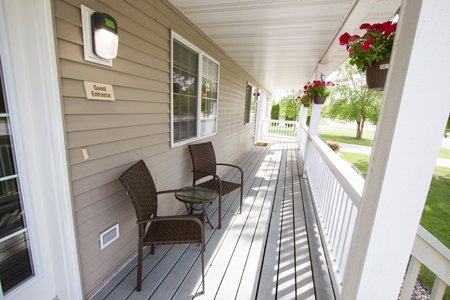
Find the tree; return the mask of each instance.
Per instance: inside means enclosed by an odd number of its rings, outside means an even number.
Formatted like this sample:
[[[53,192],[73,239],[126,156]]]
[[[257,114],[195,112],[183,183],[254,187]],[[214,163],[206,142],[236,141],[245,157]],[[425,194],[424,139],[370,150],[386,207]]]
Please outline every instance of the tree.
[[[324,116],[334,119],[338,119],[346,121],[355,121],[357,125],[356,138],[361,140],[365,122],[369,121],[376,125],[381,106],[381,92],[373,91],[369,91],[366,84],[364,75],[355,67],[350,65],[348,61],[338,68],[338,74],[336,80],[337,85],[333,91],[330,104],[325,107],[323,112]]]
[[[285,120],[293,121],[297,120],[298,115],[299,111],[299,105],[294,101],[295,97],[299,95],[300,91],[296,90],[292,90],[289,95],[281,99],[280,104],[280,110],[283,114]]]
[[[280,107],[279,103],[273,103],[271,107],[271,113],[270,111],[271,117],[271,119],[274,120],[279,120],[280,111]]]

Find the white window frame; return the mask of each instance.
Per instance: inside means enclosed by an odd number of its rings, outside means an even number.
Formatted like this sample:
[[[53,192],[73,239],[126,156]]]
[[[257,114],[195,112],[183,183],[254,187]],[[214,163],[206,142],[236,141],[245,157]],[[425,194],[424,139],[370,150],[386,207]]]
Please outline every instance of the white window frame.
[[[206,53],[175,32],[171,30],[171,62],[170,66],[171,70],[170,72],[171,76],[170,81],[170,122],[171,148],[174,148],[188,144],[198,140],[204,139],[215,135],[217,134],[218,128],[220,89],[220,63],[215,59],[211,56]],[[176,40],[181,43],[188,47],[192,50],[198,54],[198,71],[197,94],[197,116],[196,120],[197,124],[197,133],[195,137],[185,140],[178,142],[174,142],[174,128],[173,101],[173,41]],[[217,101],[216,124],[214,132],[206,135],[201,136],[201,93],[203,77],[203,72],[202,68],[204,56],[211,60],[218,65],[217,97]]]
[[[83,294],[75,231],[73,206],[70,185],[62,109],[57,68],[57,58],[55,50],[55,36],[53,25],[52,5],[50,1],[0,1],[0,49],[5,90],[10,116],[11,133],[13,134],[17,167],[24,204],[35,272],[35,276],[4,295],[0,292],[0,299],[52,299],[56,296],[62,299],[83,299]],[[29,20],[26,31],[23,26],[23,20]],[[20,47],[25,40],[30,47]],[[46,177],[42,175],[45,169]]]

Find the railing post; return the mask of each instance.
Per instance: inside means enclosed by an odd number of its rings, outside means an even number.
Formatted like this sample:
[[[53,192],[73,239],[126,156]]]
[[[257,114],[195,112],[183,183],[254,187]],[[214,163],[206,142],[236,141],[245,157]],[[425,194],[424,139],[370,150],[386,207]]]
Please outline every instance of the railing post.
[[[302,136],[302,125],[306,123],[306,119],[308,111],[308,108],[307,108],[302,105],[301,104],[296,127],[297,125],[297,132],[298,142],[299,146],[300,146],[302,138],[306,138]]]
[[[417,278],[420,270],[421,264],[416,258],[412,257],[411,257],[405,277],[403,287],[401,293],[400,300],[410,300],[412,295]]]
[[[443,299],[444,294],[447,287],[446,283],[442,280],[440,278],[436,277],[435,282],[433,286],[431,296],[430,295],[430,300],[438,300]]]
[[[309,108],[302,105],[300,109],[300,115],[299,120],[300,126],[304,126],[302,125],[306,124],[307,117],[308,113],[308,110]]]
[[[311,135],[318,135],[320,121],[321,113],[323,105],[319,104],[313,104],[312,106],[311,119],[310,117],[309,134]]]

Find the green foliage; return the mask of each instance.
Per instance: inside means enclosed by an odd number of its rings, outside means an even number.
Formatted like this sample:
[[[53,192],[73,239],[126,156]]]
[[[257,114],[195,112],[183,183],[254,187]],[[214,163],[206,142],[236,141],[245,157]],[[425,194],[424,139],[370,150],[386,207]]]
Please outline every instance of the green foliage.
[[[290,92],[292,94],[281,99],[280,104],[280,110],[283,114],[285,120],[293,121],[297,120],[298,115],[300,107],[294,99],[298,96],[299,92],[294,90]]]
[[[279,120],[280,112],[280,104],[278,103],[273,103],[272,105],[270,115],[271,113],[271,119],[274,120]]]
[[[339,68],[336,80],[337,84],[333,90],[330,103],[324,108],[323,113],[325,117],[347,121],[355,121],[358,126],[356,136],[356,138],[361,138],[365,122],[369,121],[375,124],[377,121],[381,106],[381,93],[377,91],[369,91],[365,82],[365,77],[353,65],[352,67],[348,61]]]

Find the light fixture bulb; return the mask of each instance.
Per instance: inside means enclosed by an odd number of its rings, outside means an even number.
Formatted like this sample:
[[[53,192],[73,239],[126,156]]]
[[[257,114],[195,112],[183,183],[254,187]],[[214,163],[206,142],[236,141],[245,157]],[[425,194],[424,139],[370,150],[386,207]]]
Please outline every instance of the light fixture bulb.
[[[95,49],[95,53],[100,57],[106,59],[112,59],[117,56],[118,44],[118,36],[112,32],[102,28],[95,30],[94,35]]]

